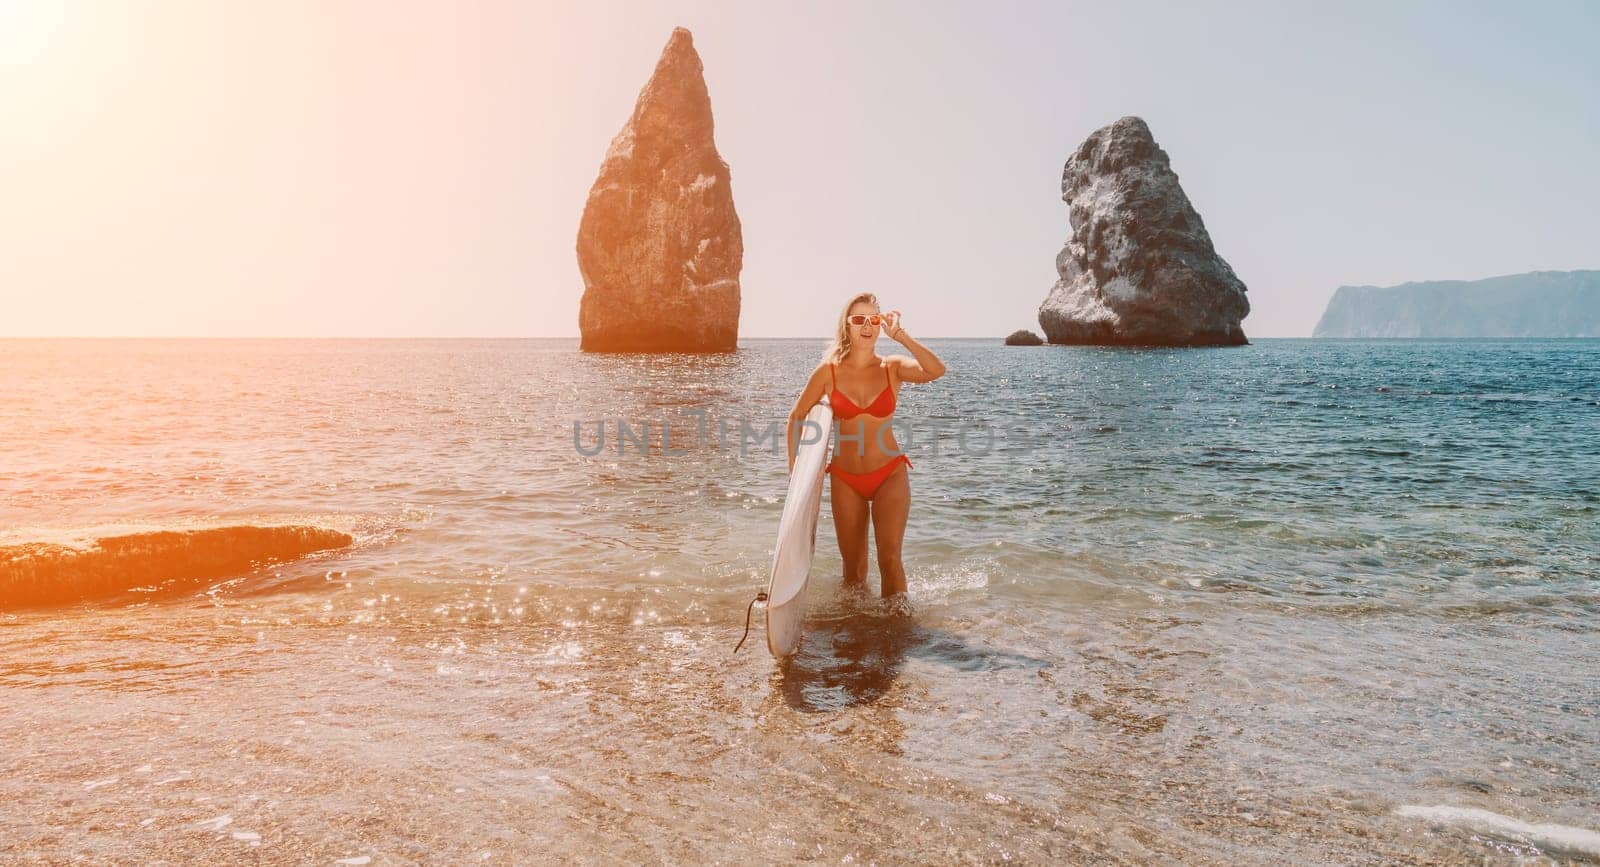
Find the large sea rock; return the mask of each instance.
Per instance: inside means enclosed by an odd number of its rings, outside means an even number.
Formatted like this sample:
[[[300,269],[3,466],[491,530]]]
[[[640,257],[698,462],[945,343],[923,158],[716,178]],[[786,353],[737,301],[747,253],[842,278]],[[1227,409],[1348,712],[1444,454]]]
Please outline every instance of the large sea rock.
[[[1188,200],[1164,153],[1141,118],[1129,116],[1093,132],[1066,161],[1062,179],[1062,197],[1070,206],[1071,235],[1056,260],[1059,279],[1039,309],[1039,322],[1050,343],[1196,346],[1247,344],[1241,323],[1250,310],[1245,286],[1215,249],[1201,219]]]
[[[1470,281],[1411,282],[1395,286],[1341,286],[1335,291],[1314,331],[1313,337],[1357,338],[1600,337],[1600,271],[1541,271]]]
[[[586,203],[577,237],[577,256],[585,287],[579,314],[582,350],[613,352],[720,352],[736,350],[743,248],[740,222],[734,207],[728,166],[718,154],[713,139],[713,115],[700,60],[688,30],[674,29],[652,75],[639,94],[633,114],[612,141]]]

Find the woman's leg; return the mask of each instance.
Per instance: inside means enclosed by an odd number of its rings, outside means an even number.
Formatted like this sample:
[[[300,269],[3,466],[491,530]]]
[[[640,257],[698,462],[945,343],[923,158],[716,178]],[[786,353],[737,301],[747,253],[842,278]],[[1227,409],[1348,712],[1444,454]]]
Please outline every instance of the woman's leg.
[[[864,587],[867,579],[868,561],[868,540],[867,533],[869,513],[868,501],[855,490],[836,478],[830,477],[829,481],[831,506],[841,558],[843,562],[843,581],[847,586]]]
[[[871,513],[881,581],[881,594],[884,598],[907,592],[907,581],[902,561],[902,546],[909,512],[910,500],[909,472],[901,465],[879,487],[872,500]]]

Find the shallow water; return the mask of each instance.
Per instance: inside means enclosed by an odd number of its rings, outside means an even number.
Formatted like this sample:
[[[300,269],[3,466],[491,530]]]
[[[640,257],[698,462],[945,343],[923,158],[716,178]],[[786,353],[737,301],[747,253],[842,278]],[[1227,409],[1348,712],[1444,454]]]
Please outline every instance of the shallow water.
[[[836,593],[839,562],[825,502],[807,644],[786,666],[774,666],[756,630],[735,656],[748,601],[764,583],[785,480],[781,454],[737,451],[739,421],[757,430],[784,416],[822,345],[807,341],[750,341],[734,356],[590,356],[564,340],[512,341],[0,341],[0,544],[73,543],[129,532],[231,525],[314,525],[352,534],[355,544],[212,581],[0,616],[0,853],[29,860],[255,857],[270,861],[791,860],[942,861],[1434,862],[1586,857],[1600,810],[1600,652],[1594,639],[1600,597],[1600,346],[1593,341],[1264,341],[1234,350],[1007,348],[985,341],[929,341],[951,367],[945,379],[902,389],[898,433],[916,465],[906,551],[911,615]],[[648,454],[615,450],[616,420],[653,423]],[[962,421],[986,421],[1003,433],[986,454],[955,436]],[[1493,823],[1415,808],[1470,807],[1516,821]],[[604,418],[609,447],[589,458],[585,449]],[[673,421],[673,456],[661,454],[661,418]],[[725,419],[732,448],[719,451],[714,431]],[[698,409],[713,437],[695,442]]]

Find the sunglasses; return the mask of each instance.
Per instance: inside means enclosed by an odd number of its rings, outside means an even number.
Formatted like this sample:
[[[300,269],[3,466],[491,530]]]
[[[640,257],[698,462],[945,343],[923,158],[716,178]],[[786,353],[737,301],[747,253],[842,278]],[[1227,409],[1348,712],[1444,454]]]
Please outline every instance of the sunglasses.
[[[848,317],[847,322],[853,326],[861,326],[870,323],[875,326],[880,325],[886,318],[879,314],[866,315],[860,314],[855,314]]]

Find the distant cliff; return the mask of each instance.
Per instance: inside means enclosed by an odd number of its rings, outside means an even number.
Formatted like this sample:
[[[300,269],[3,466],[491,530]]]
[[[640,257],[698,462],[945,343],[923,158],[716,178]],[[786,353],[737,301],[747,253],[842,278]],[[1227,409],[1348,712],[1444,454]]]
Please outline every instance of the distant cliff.
[[[1600,337],[1600,271],[1542,271],[1471,281],[1412,282],[1390,287],[1344,286],[1337,288],[1314,331],[1313,337],[1408,338],[1503,337]]]

